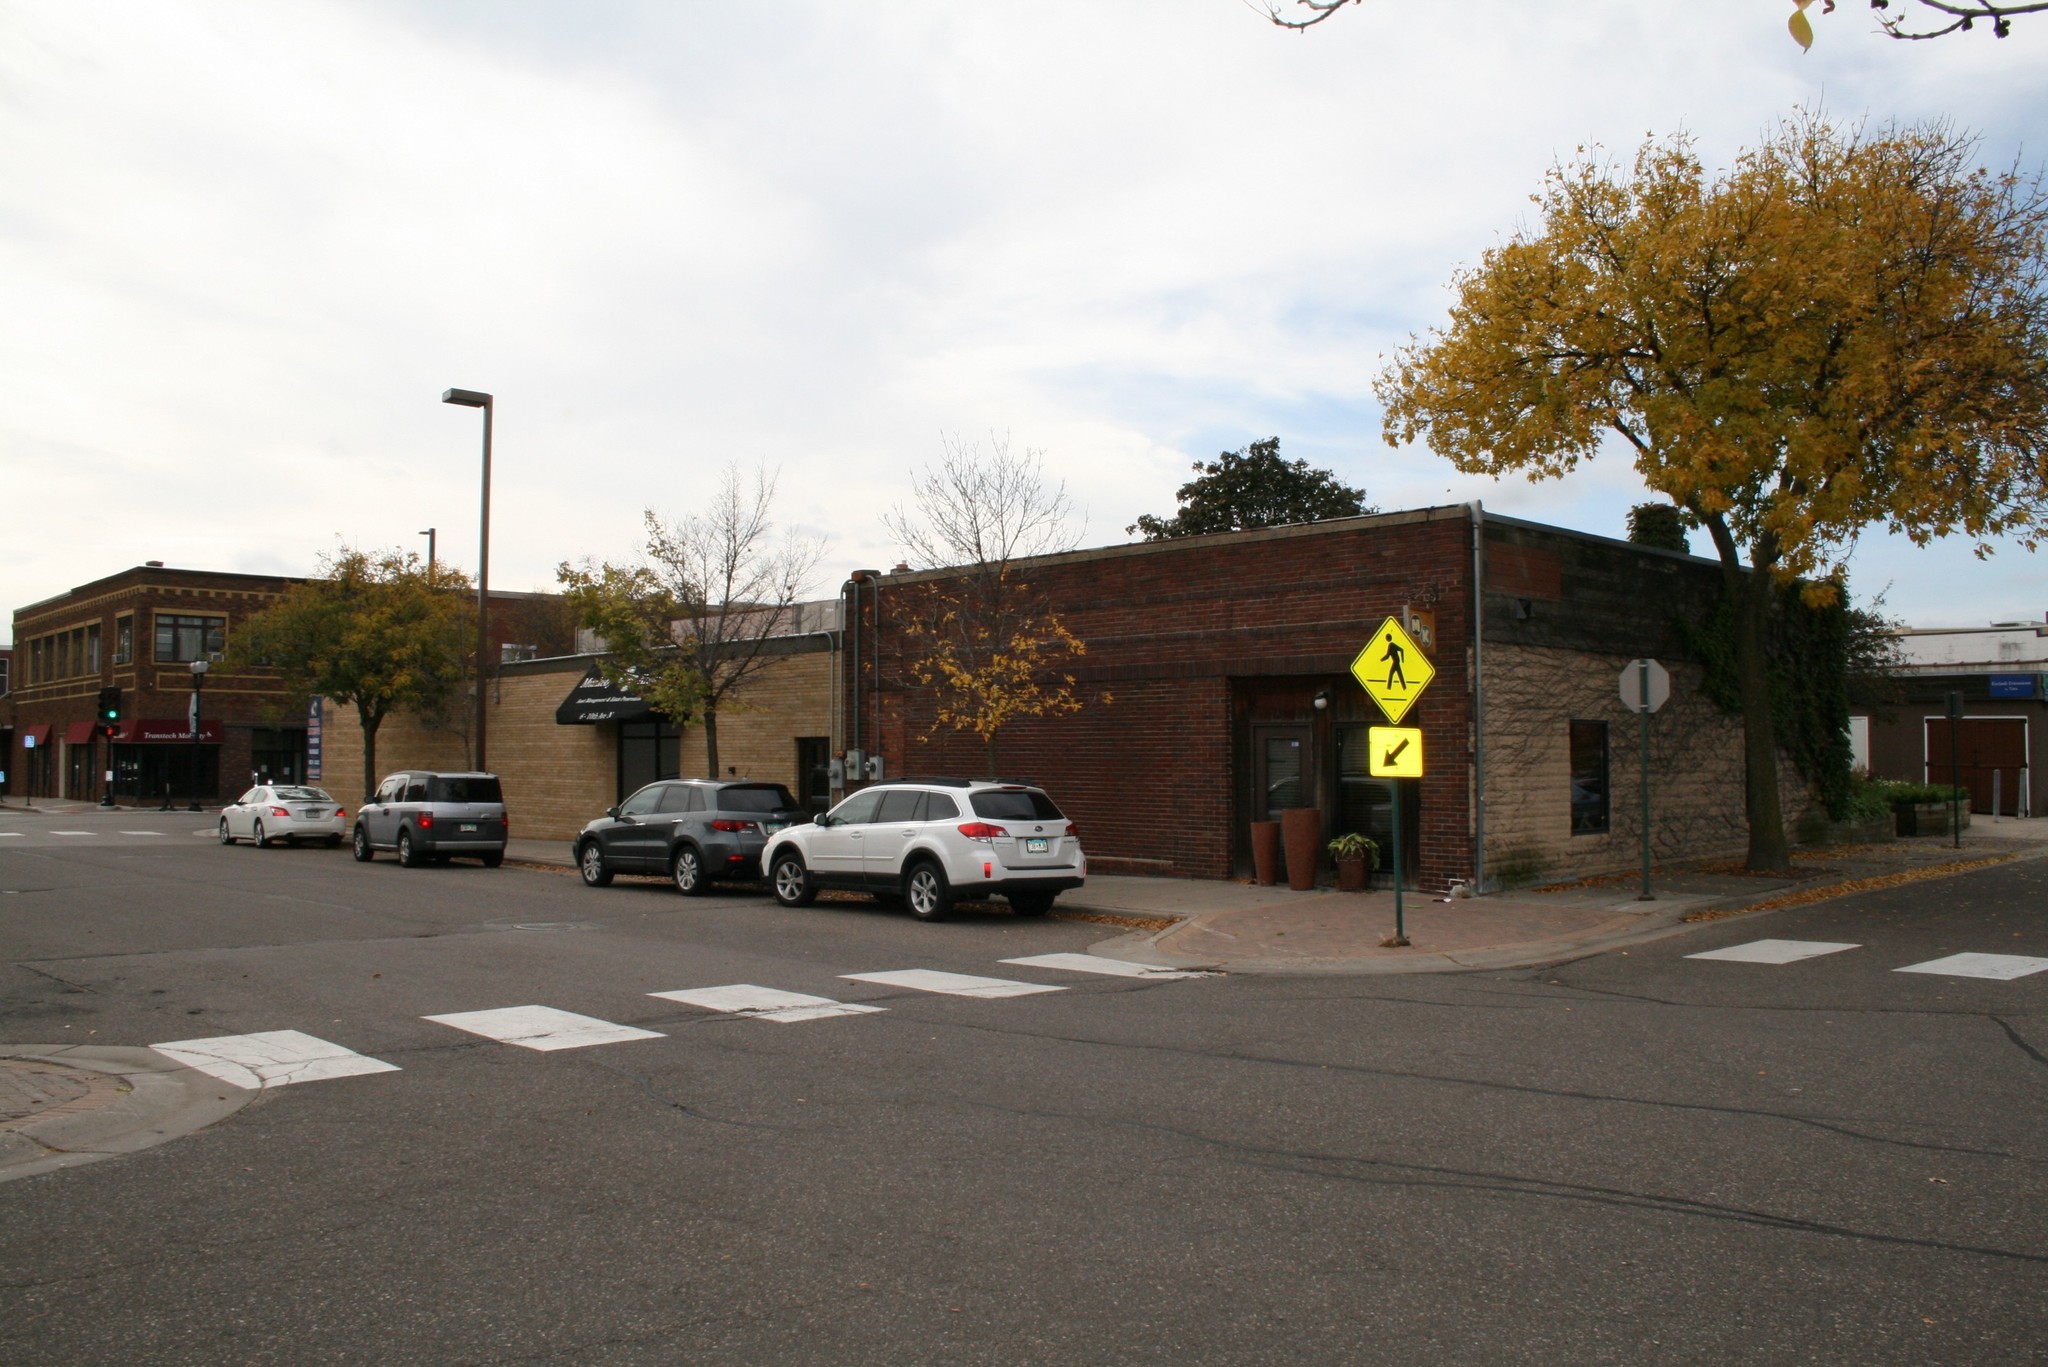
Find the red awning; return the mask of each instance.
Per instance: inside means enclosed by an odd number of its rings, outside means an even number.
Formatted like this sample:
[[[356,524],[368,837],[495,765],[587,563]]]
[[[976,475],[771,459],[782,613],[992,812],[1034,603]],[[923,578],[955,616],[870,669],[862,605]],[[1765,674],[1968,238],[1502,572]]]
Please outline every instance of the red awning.
[[[24,748],[34,748],[48,745],[53,724],[33,724],[20,728]]]
[[[91,720],[67,722],[63,741],[68,745],[78,745],[88,743],[94,739],[96,723]]]

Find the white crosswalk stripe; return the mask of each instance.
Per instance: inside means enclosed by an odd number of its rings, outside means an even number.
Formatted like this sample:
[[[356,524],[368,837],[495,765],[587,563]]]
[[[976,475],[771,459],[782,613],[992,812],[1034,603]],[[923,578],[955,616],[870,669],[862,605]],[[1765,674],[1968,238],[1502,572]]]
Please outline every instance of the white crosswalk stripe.
[[[1966,952],[1899,968],[1895,972],[1939,975],[2007,981],[2048,970],[2048,958]]]
[[[1197,970],[1179,970],[1163,967],[1157,967],[1082,953],[1052,953],[1040,955],[1004,959],[999,962],[1006,964],[1130,978],[1153,979],[1183,979],[1217,976],[1208,972]]]
[[[982,998],[1002,998],[1063,991],[1064,987],[1029,983],[1011,980],[919,969],[840,975],[849,980],[940,994]]]
[[[165,834],[160,831],[123,830],[118,833],[130,836],[155,837]]]
[[[664,1037],[658,1033],[539,1005],[525,1006],[427,1016],[423,1019],[512,1045],[540,1051],[552,1051]]]
[[[1766,939],[1689,955],[1685,958],[1776,965],[1781,965],[1858,948],[1859,944],[1773,939]]]
[[[650,996],[717,1011],[784,1023],[792,1023],[858,1014],[883,1013],[887,1008],[840,1002],[832,999],[748,984],[736,984],[719,987],[653,992]]]
[[[51,830],[50,835],[73,837],[85,837],[94,836],[96,832],[80,830]]]
[[[153,1050],[229,1084],[251,1090],[359,1075],[400,1071],[397,1065],[365,1056],[337,1044],[297,1031],[280,1031],[166,1042],[150,1046]]]

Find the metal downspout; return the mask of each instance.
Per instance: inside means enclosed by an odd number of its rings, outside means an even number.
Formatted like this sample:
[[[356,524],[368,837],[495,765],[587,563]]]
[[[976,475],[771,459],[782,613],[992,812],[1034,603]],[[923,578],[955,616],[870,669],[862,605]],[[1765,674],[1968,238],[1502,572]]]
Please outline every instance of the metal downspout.
[[[1473,698],[1474,838],[1473,893],[1486,891],[1485,837],[1483,639],[1484,573],[1484,518],[1482,501],[1475,499],[1470,503],[1473,537]]]

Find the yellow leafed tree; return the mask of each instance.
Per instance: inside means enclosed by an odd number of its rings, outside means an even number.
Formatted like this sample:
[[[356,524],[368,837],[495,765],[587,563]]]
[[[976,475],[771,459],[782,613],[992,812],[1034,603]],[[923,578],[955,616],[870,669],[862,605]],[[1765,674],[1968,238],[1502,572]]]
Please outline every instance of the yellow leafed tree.
[[[1644,480],[1712,538],[1733,612],[1744,715],[1750,867],[1783,868],[1788,860],[1764,651],[1778,581],[1809,578],[1824,596],[1862,528],[1879,525],[1921,543],[1952,534],[2036,544],[2048,509],[2048,208],[2039,179],[1975,168],[1975,142],[1943,125],[1864,130],[1803,113],[1711,178],[1684,137],[1645,144],[1627,170],[1590,154],[1552,169],[1537,197],[1541,223],[1493,249],[1458,279],[1449,324],[1403,347],[1377,381],[1389,443],[1423,440],[1466,473],[1558,477],[1618,441]]]

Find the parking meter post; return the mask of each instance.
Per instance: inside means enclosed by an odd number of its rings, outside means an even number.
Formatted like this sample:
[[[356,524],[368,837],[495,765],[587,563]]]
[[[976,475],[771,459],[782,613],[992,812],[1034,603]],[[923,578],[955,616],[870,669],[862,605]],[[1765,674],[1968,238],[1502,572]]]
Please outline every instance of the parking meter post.
[[[1403,903],[1402,836],[1402,821],[1400,796],[1401,779],[1391,779],[1392,797],[1392,864],[1396,921],[1395,934],[1391,944],[1398,947],[1404,947],[1410,944],[1405,934]]]
[[[1646,658],[1638,663],[1639,704],[1640,797],[1642,886],[1637,901],[1655,900],[1651,885],[1651,840],[1649,782],[1649,748],[1651,703],[1650,662]]]

